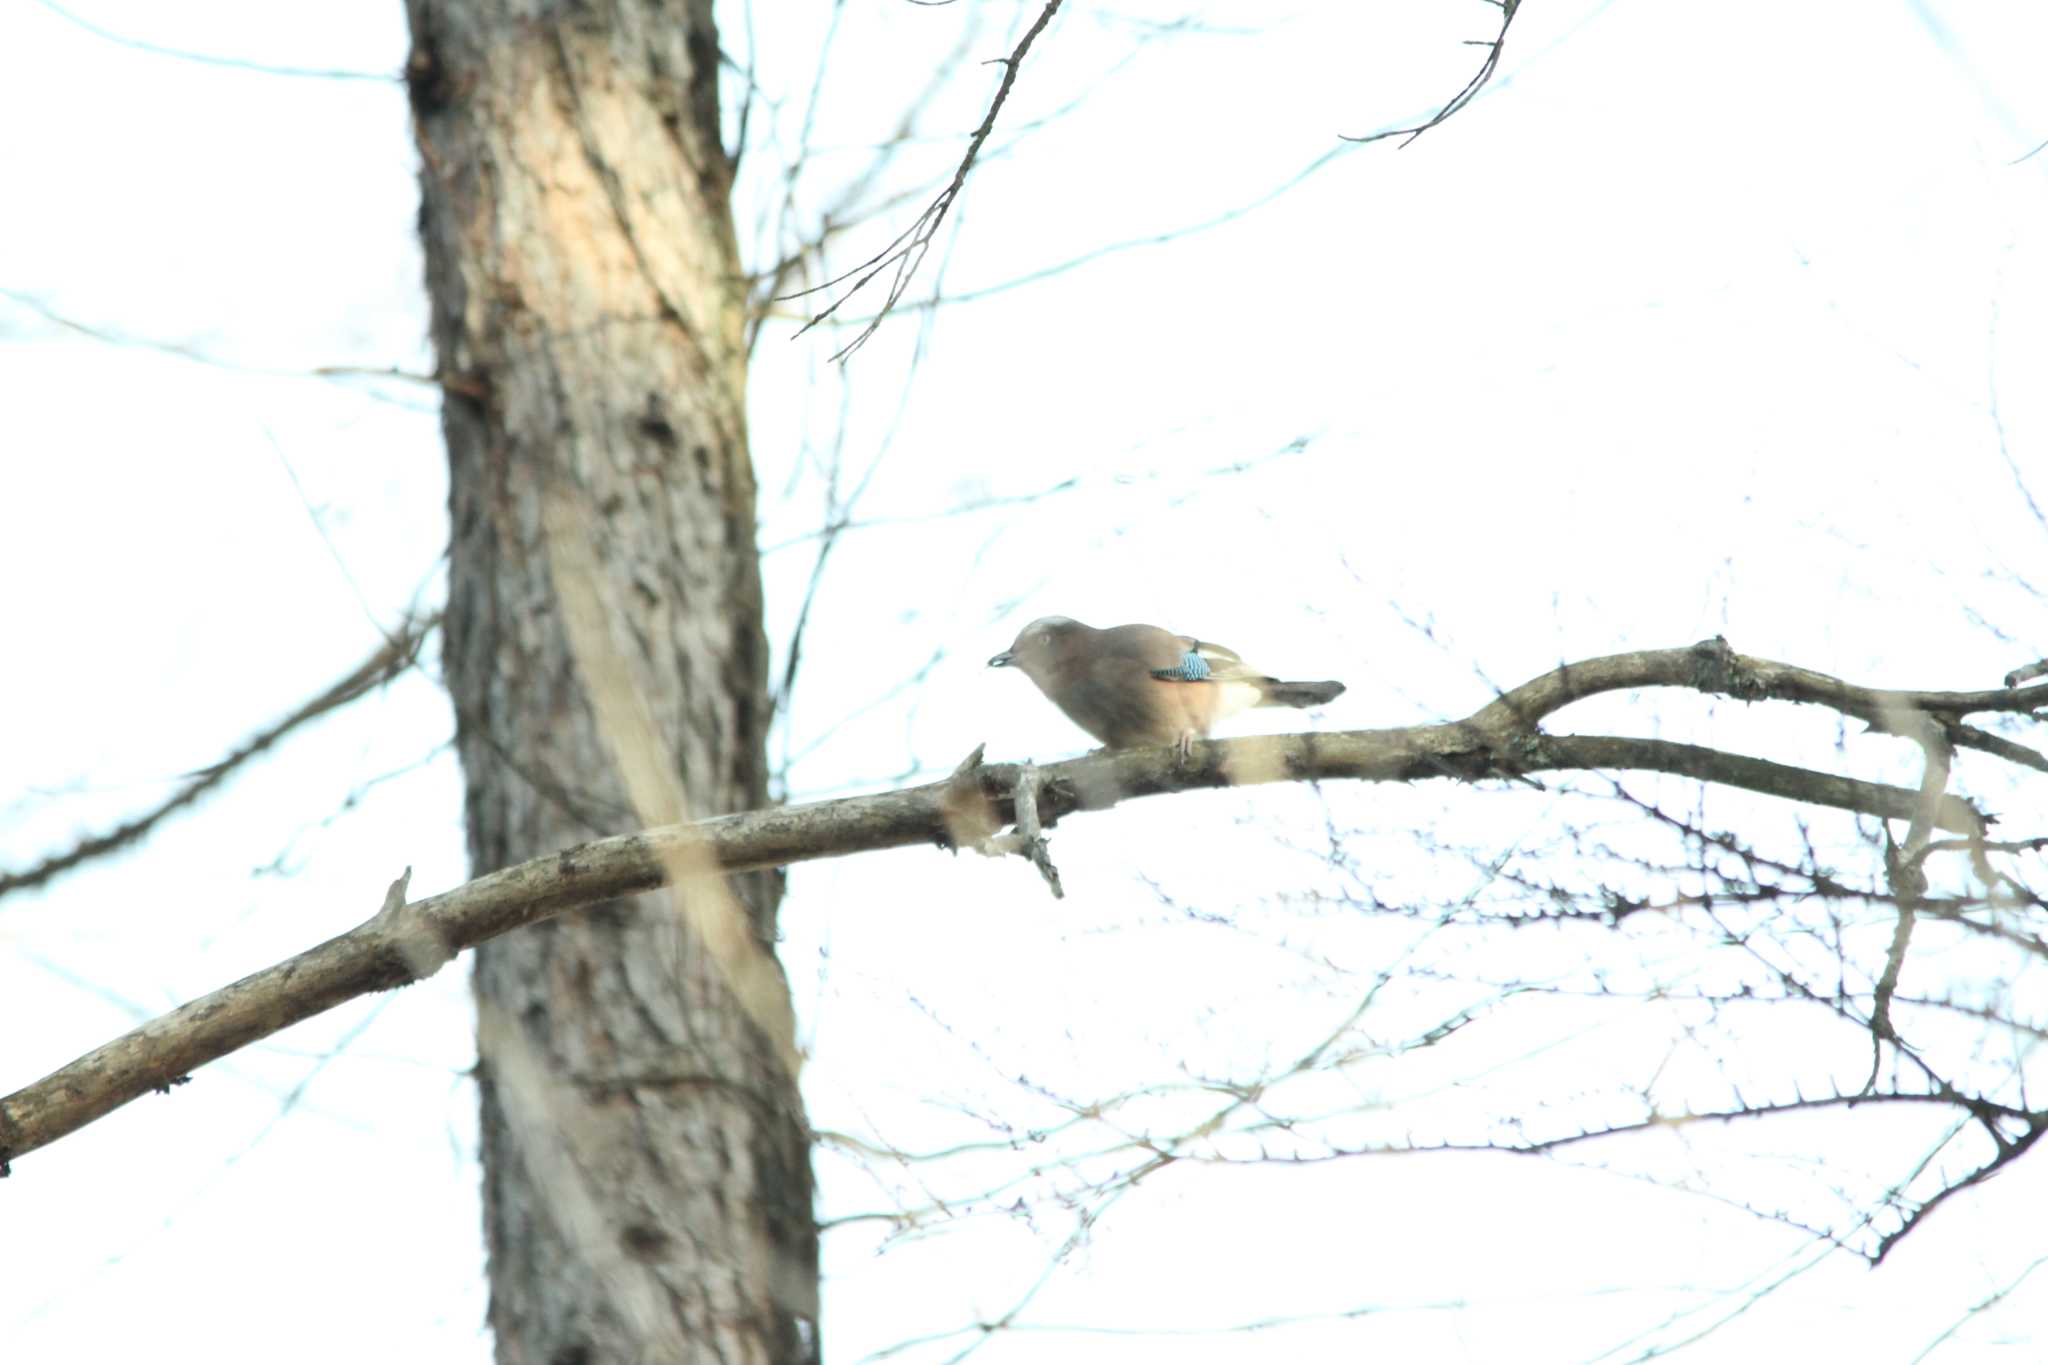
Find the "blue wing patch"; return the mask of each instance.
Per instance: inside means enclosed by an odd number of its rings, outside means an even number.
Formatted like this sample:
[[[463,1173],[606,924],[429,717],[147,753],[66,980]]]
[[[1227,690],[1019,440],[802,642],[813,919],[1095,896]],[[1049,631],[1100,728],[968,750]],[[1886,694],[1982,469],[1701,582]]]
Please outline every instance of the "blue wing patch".
[[[1196,682],[1208,680],[1213,675],[1208,660],[1200,653],[1198,645],[1186,651],[1176,667],[1150,670],[1152,676],[1161,680],[1183,682]]]

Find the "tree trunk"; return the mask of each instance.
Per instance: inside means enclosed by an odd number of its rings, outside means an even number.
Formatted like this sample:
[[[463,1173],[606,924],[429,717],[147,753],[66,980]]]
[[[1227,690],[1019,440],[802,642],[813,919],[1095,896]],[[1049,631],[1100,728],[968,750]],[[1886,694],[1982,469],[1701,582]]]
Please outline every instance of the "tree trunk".
[[[444,401],[453,527],[445,654],[466,781],[469,846],[478,872],[658,820],[765,805],[766,656],[744,412],[743,294],[728,201],[732,167],[721,146],[711,1],[407,0],[414,44],[408,74],[422,164],[422,227]],[[490,1314],[500,1360],[530,1365],[652,1361],[784,1362],[816,1359],[817,1264],[807,1140],[790,1056],[787,989],[768,955],[780,880],[756,873],[733,881],[762,980],[739,981],[695,912],[667,894],[641,895],[549,921],[483,945],[475,963]],[[726,897],[723,882],[699,876],[693,896]]]

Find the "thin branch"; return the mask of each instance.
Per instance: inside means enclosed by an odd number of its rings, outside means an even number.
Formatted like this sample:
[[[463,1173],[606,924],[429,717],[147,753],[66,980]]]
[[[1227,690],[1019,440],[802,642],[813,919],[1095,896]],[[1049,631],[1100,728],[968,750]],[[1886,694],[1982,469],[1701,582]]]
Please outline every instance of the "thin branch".
[[[190,775],[184,786],[153,809],[102,834],[91,836],[62,852],[48,856],[22,872],[0,872],[0,896],[41,885],[84,864],[137,843],[169,816],[197,802],[243,766],[307,723],[364,696],[411,667],[426,636],[441,623],[439,611],[424,618],[406,623],[354,670],[274,724],[256,734],[218,761]]]
[[[117,333],[67,316],[27,293],[0,285],[0,296],[58,327],[108,345],[151,351],[226,372],[267,378],[306,379],[380,378],[442,388],[446,391],[473,398],[487,397],[487,391],[474,376],[423,374],[394,368],[347,365],[326,365],[305,369],[260,366],[212,356],[185,344]]]
[[[1915,1355],[1907,1365],[1916,1365],[1928,1359],[1945,1343],[1977,1316],[2000,1305],[2036,1271],[2048,1264],[2048,1254],[2035,1259],[2020,1271],[2015,1277],[1968,1309]]]
[[[1562,770],[1632,770],[1661,772],[1803,803],[1871,815],[1890,820],[1910,820],[1919,806],[1919,792],[1698,746],[1663,740],[1598,736],[1538,737],[1523,744],[1524,758],[1489,775],[1507,777]],[[1975,836],[1987,821],[1966,799],[1945,795],[1935,813],[1939,828],[1955,833]],[[1490,774],[1452,771],[1442,775],[1480,777]]]
[[[150,54],[211,66],[273,76],[317,79],[370,81],[397,84],[400,78],[397,74],[326,68],[309,68],[275,65],[172,48],[129,37],[104,28],[49,0],[36,0],[47,10],[76,26],[106,41]]]
[[[1741,1103],[1729,1108],[1671,1113],[1651,1113],[1640,1119],[1606,1124],[1594,1129],[1510,1145],[1496,1142],[1395,1145],[1385,1151],[1494,1151],[1519,1155],[1547,1155],[1569,1148],[1642,1132],[1758,1120],[1769,1115],[1854,1109],[1878,1105],[1923,1106],[1989,1110],[1996,1116],[2029,1125],[2029,1135],[2020,1140],[2030,1144],[2034,1139],[2033,1129],[2048,1124],[2048,1114],[2036,1114],[1982,1100],[1972,1100],[1950,1091],[1911,1092],[1890,1090],[1881,1092],[1808,1096],[1768,1103]],[[1966,1179],[1957,1188],[1975,1181]]]
[[[1009,96],[1025,55],[1060,7],[1062,0],[1049,0],[1008,58],[998,59],[1004,68],[1002,79],[981,125],[976,129],[951,180],[911,226],[875,255],[859,266],[821,284],[785,298],[798,297],[834,287],[858,275],[852,286],[798,330],[798,337],[832,316],[838,309],[884,271],[892,271],[882,306],[857,335],[830,358],[839,361],[866,342],[902,297],[966,179]]]
[[[990,285],[950,293],[934,299],[901,305],[898,312],[975,302],[1072,271],[1118,253],[1157,246],[1206,232],[1247,216],[1273,202],[1357,147],[1347,143],[1327,150],[1270,189],[1249,200],[1202,219],[1179,226],[1100,245],[1066,259]],[[853,317],[836,323],[845,326],[868,326],[879,321],[879,317]]]
[[[763,546],[759,552],[764,558],[797,546],[853,532],[946,520],[991,510],[1025,506],[1075,492],[1091,493],[1102,488],[1123,489],[1170,480],[1176,484],[1195,487],[1217,478],[1245,473],[1308,451],[1314,436],[1296,436],[1266,454],[1241,458],[1202,468],[1164,472],[1156,469],[1125,475],[1075,475],[1026,493],[978,497],[935,510],[854,518],[845,504],[839,504],[839,513],[821,526]]]
[[[1490,81],[1497,70],[1508,31],[1519,10],[1520,0],[1486,0],[1502,11],[1500,27],[1492,40],[1474,44],[1486,47],[1486,55],[1480,66],[1464,87],[1431,118],[1416,126],[1385,130],[1368,135],[1344,136],[1343,140],[1355,144],[1366,144],[1393,137],[1403,137],[1402,147],[1407,146],[1424,133],[1440,125],[1470,103]]]
[[[266,424],[261,429],[278,460],[312,526],[340,573],[342,578],[372,627],[382,631],[374,609],[329,530],[320,510],[315,504],[283,446]]]
[[[1881,1264],[1892,1250],[1953,1195],[1982,1183],[2019,1159],[2048,1131],[2048,1114],[2023,1115],[2026,1126],[2019,1138],[2001,1144],[1995,1155],[1960,1178],[1951,1178],[1937,1191],[1904,1216],[1900,1225],[1880,1237],[1874,1254],[1867,1257],[1873,1266]],[[1969,1109],[1987,1128],[1992,1126],[1984,1117],[1984,1111],[1994,1110],[2001,1116],[2014,1112],[1982,1100],[1968,1101],[1950,1093],[1949,1101]]]

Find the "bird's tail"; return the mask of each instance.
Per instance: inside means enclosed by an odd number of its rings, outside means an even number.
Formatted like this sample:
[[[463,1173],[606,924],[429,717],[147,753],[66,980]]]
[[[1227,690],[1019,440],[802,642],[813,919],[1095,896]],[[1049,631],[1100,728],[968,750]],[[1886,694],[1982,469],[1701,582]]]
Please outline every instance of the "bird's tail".
[[[1304,708],[1325,704],[1333,700],[1347,689],[1343,683],[1335,681],[1282,681],[1275,679],[1265,679],[1261,685],[1262,696],[1257,705],[1262,707],[1277,706]]]

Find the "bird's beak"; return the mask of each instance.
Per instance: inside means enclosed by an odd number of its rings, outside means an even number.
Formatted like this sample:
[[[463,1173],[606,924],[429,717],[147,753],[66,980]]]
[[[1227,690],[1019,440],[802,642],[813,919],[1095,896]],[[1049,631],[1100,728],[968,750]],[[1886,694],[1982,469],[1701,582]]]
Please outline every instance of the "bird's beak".
[[[988,660],[987,667],[1002,667],[1011,666],[1014,662],[1013,653],[1007,650],[992,657]]]

